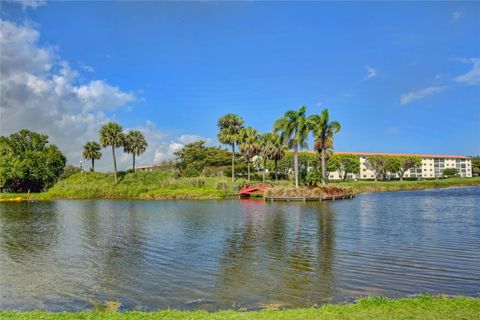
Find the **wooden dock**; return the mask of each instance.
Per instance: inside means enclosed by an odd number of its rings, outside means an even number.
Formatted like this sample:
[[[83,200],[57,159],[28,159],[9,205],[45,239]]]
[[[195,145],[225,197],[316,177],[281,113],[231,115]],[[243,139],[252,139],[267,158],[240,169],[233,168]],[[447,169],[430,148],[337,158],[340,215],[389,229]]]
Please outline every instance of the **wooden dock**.
[[[291,202],[300,202],[315,201],[319,202],[324,201],[333,201],[345,199],[351,199],[355,197],[354,193],[350,194],[338,195],[333,196],[317,197],[265,197],[265,201],[269,201],[272,202],[276,201]]]

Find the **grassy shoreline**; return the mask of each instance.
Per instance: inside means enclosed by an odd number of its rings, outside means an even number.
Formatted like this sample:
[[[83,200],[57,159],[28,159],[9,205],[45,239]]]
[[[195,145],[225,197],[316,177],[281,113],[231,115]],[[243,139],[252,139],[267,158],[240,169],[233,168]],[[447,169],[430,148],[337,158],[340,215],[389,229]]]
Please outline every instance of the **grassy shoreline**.
[[[5,319],[20,320],[41,319],[45,320],[68,319],[103,319],[118,320],[145,319],[188,319],[192,320],[215,319],[219,320],[228,319],[240,319],[244,320],[255,319],[329,319],[333,320],[340,319],[367,319],[371,320],[390,319],[434,320],[453,319],[473,320],[478,318],[480,311],[480,298],[432,296],[422,296],[422,297],[391,299],[379,297],[362,299],[353,304],[341,305],[327,305],[317,308],[274,310],[267,310],[251,312],[227,311],[221,311],[210,313],[206,311],[188,311],[166,310],[150,312],[65,312],[29,311],[25,312],[13,311],[0,311],[0,318]]]
[[[157,172],[140,172],[121,175],[119,182],[115,184],[113,174],[92,173],[77,174],[60,181],[46,192],[31,194],[30,197],[39,200],[70,199],[128,199],[151,200],[166,200],[179,199],[183,200],[222,199],[236,192],[234,188],[239,186],[243,180],[232,183],[228,177],[173,178],[170,172],[159,171]],[[328,185],[337,188],[344,188],[355,193],[414,190],[474,186],[480,186],[480,177],[472,178],[453,178],[437,180],[411,181],[360,181],[333,182]],[[19,197],[28,198],[28,194],[0,193],[0,199]],[[282,187],[291,187],[291,181],[282,181],[278,183]]]

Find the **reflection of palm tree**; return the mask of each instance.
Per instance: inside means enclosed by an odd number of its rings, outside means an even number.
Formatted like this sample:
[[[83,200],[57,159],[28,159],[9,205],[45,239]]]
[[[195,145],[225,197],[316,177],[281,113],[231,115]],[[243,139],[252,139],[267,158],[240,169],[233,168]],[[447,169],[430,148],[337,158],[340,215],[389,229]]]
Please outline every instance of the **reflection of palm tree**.
[[[326,297],[331,296],[331,292],[333,287],[334,275],[333,265],[335,256],[335,212],[330,204],[321,204],[321,210],[319,213],[317,222],[318,224],[317,230],[318,238],[318,246],[317,244],[318,254],[317,259],[318,263],[316,267],[316,278],[318,282],[315,286],[322,297]]]

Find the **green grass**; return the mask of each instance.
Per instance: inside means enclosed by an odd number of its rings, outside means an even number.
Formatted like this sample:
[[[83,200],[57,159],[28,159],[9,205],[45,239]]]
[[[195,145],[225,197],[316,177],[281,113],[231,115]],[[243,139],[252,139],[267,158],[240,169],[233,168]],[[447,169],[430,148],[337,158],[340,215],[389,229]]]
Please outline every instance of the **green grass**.
[[[434,297],[427,296],[423,297],[395,299],[379,298],[368,298],[360,300],[356,304],[340,305],[327,305],[320,308],[277,310],[267,310],[255,312],[222,311],[211,313],[204,311],[182,311],[168,310],[152,312],[66,312],[57,313],[40,311],[25,312],[7,311],[0,311],[0,319],[25,320],[88,319],[130,320],[135,319],[187,319],[191,320],[214,319],[218,320],[229,319],[247,320],[252,319],[274,319],[285,320],[292,319],[344,320],[348,319],[389,320],[407,319],[412,320],[440,320],[447,319],[478,320],[480,316],[480,299],[463,297],[444,297],[440,296]]]
[[[429,189],[453,187],[470,186],[480,186],[480,177],[464,178],[459,177],[457,178],[453,178],[433,180],[413,181],[360,181],[362,180],[357,181],[337,182],[329,184],[330,185],[340,187],[348,187],[352,189],[354,193],[371,192],[393,191],[406,190],[412,190]]]
[[[60,181],[46,192],[33,194],[32,197],[38,200],[53,199],[222,199],[225,195],[237,193],[232,187],[240,185],[243,180],[233,183],[226,177],[173,178],[171,171],[157,171],[151,172],[121,173],[118,184],[114,182],[113,173],[90,173],[76,174],[66,179]],[[437,180],[413,181],[359,181],[337,182],[330,183],[329,186],[344,188],[355,193],[370,192],[407,190],[441,188],[465,186],[480,186],[480,177],[472,178],[453,178]],[[26,198],[27,194],[0,193],[0,198],[11,198],[20,196]],[[285,188],[292,187],[292,181],[280,181],[279,185]],[[220,183],[226,183],[227,190],[217,188]]]

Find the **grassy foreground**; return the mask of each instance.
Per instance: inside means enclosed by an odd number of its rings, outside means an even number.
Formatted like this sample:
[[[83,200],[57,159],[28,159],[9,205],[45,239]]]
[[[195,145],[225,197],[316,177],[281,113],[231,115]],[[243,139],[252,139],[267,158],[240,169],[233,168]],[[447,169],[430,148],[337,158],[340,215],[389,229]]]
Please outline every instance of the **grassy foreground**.
[[[433,320],[454,319],[470,320],[479,319],[480,313],[480,298],[454,297],[449,298],[439,296],[435,297],[425,296],[426,297],[396,299],[392,300],[385,298],[365,298],[354,304],[344,305],[328,305],[320,308],[277,310],[267,310],[254,312],[223,311],[211,313],[204,311],[181,311],[169,310],[153,312],[106,312],[102,313],[96,312],[66,312],[58,313],[39,311],[26,312],[6,311],[0,311],[0,319],[30,320],[37,319],[47,320],[64,319],[103,319],[116,320],[145,319],[188,319],[192,320],[215,319],[219,320],[228,319],[240,319],[244,320],[255,319],[327,319],[331,320],[342,319],[358,319],[379,320],[390,319],[394,320],[403,319]]]
[[[46,192],[33,194],[32,197],[38,200],[55,199],[223,199],[226,195],[236,193],[233,187],[238,187],[243,180],[232,183],[228,177],[174,178],[170,171],[124,173],[120,175],[119,182],[115,184],[113,174],[99,173],[90,173],[76,174],[66,179],[60,181]],[[480,177],[472,178],[453,178],[437,180],[413,181],[354,181],[329,183],[328,187],[342,188],[354,193],[388,191],[427,189],[466,186],[480,186]],[[20,196],[26,198],[28,194],[16,194],[0,193],[0,198],[11,198]],[[279,181],[280,189],[292,189],[292,181]]]

